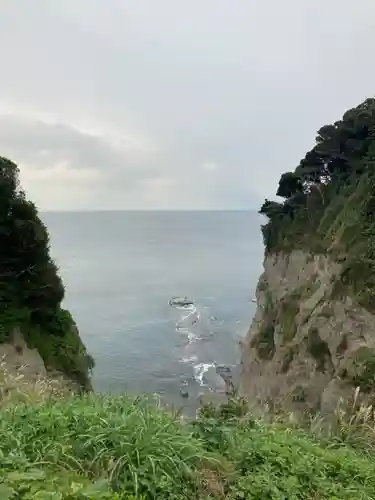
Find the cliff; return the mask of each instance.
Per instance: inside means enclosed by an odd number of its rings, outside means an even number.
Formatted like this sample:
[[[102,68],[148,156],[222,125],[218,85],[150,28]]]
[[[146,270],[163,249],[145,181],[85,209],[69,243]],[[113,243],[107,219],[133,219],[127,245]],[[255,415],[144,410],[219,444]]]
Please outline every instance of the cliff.
[[[372,390],[375,372],[375,316],[358,304],[353,296],[335,297],[334,289],[343,266],[324,255],[314,255],[298,250],[288,253],[272,254],[265,256],[264,271],[257,288],[257,310],[249,333],[244,344],[243,387],[247,394],[273,406],[283,405],[296,410],[307,407],[324,413],[334,411],[339,397],[351,398],[354,386],[361,385],[363,390]]]
[[[93,362],[81,340],[77,327],[69,312],[62,308],[65,290],[56,265],[49,255],[49,232],[39,217],[35,205],[26,196],[19,183],[19,169],[11,160],[0,157],[0,357],[2,365],[6,372],[13,374],[21,369],[25,378],[34,379],[45,376],[51,376],[60,380],[65,380],[77,388],[90,389],[90,372]]]
[[[268,221],[262,228],[265,246],[264,270],[257,287],[257,311],[243,345],[242,366],[242,390],[256,406],[267,404],[272,408],[283,407],[295,411],[308,409],[331,413],[340,397],[349,398],[356,387],[361,387],[361,394],[371,399],[375,386],[375,228],[374,212],[375,206],[375,100],[368,99],[358,107],[347,112],[341,120],[319,130],[316,144],[294,171],[282,175],[276,195],[286,198],[281,204],[266,200],[260,211],[268,217]]]
[[[372,407],[349,405],[338,408],[340,419],[328,429],[311,428],[309,420],[301,422],[256,420],[243,398],[232,398],[219,407],[209,404],[202,407],[195,421],[182,421],[179,412],[166,411],[148,398],[92,394],[67,395],[67,387],[88,389],[91,362],[70,313],[63,309],[64,288],[55,263],[50,259],[48,232],[17,183],[18,168],[13,163],[0,158],[0,444],[0,499],[123,500],[205,500],[209,498],[228,499],[329,499],[375,498],[375,415]],[[368,167],[349,176],[329,176],[330,186],[322,185],[313,212],[306,210],[314,200],[319,177],[310,182],[300,176],[300,182],[288,174],[282,188],[291,192],[284,204],[266,203],[263,209],[271,218],[263,228],[266,247],[265,272],[258,285],[258,311],[244,349],[244,378],[250,392],[261,400],[272,399],[276,402],[292,388],[295,396],[291,403],[307,402],[313,407],[336,391],[342,393],[358,383],[369,393],[373,387],[373,355],[372,328],[374,305],[371,283],[374,277],[371,245],[373,173]],[[362,357],[358,370],[354,360]]]

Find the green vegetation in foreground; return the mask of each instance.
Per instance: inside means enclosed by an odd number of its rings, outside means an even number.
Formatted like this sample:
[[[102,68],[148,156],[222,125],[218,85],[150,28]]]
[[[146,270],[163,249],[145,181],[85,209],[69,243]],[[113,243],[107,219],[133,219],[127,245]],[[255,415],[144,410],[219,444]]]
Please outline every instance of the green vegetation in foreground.
[[[339,412],[333,435],[316,435],[290,425],[253,420],[248,414],[244,400],[233,400],[218,408],[207,406],[203,408],[197,422],[185,423],[143,399],[135,398],[86,395],[59,400],[49,398],[35,405],[21,403],[4,405],[0,410],[0,498],[10,500],[21,499],[29,500],[133,499],[188,500],[213,498],[266,500],[321,499],[375,499],[375,461],[371,451],[374,440],[373,409],[358,410],[355,416],[344,417]]]
[[[49,235],[47,229],[40,219],[35,205],[27,199],[19,184],[19,171],[17,166],[7,159],[0,157],[0,342],[7,341],[15,329],[20,329],[30,347],[36,347],[44,360],[47,367],[59,370],[78,382],[83,387],[89,387],[88,374],[93,365],[93,359],[87,354],[71,315],[60,306],[64,297],[64,287],[55,264],[49,255]]]
[[[353,294],[359,303],[371,311],[375,311],[375,99],[368,99],[357,107],[346,112],[342,119],[330,125],[323,126],[318,132],[315,145],[305,156],[293,172],[284,173],[280,179],[277,195],[285,199],[282,203],[266,200],[260,211],[268,217],[269,221],[262,229],[267,252],[286,252],[300,248],[313,253],[329,252],[332,258],[344,263],[335,285],[337,295]]]

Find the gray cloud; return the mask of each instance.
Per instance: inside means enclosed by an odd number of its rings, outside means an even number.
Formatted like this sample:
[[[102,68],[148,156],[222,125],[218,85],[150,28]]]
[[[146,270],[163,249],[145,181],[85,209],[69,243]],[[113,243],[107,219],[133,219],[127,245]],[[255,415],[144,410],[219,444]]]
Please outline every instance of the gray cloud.
[[[264,196],[272,197],[281,172],[293,168],[313,141],[317,128],[337,118],[347,109],[375,92],[375,69],[371,62],[375,38],[375,6],[374,1],[318,0],[312,4],[298,0],[235,0],[192,0],[188,2],[136,0],[67,0],[59,2],[13,0],[0,7],[0,28],[4,42],[0,47],[2,74],[0,92],[0,154],[8,154],[21,166],[23,184],[42,208],[62,209],[135,208],[245,208],[258,206]]]
[[[0,119],[0,148],[16,156],[24,163],[37,162],[38,168],[45,168],[57,161],[66,161],[76,169],[89,169],[103,173],[103,178],[109,178],[113,175],[120,177],[115,182],[121,181],[122,172],[126,171],[130,182],[136,181],[145,177],[158,175],[158,171],[149,164],[145,163],[144,151],[135,149],[132,144],[125,141],[121,145],[111,142],[108,138],[79,130],[69,125],[60,123],[54,124],[41,121],[34,121],[23,117],[2,115]]]

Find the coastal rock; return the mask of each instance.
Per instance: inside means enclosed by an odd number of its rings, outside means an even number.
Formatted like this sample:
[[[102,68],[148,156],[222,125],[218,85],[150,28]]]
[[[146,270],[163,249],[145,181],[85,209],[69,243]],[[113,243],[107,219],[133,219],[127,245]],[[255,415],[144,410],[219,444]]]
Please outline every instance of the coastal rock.
[[[233,376],[232,371],[230,367],[226,365],[217,365],[216,368],[216,373],[223,379],[225,386],[225,394],[228,396],[233,396],[235,393],[235,388],[233,382]]]
[[[349,398],[358,383],[369,390],[373,390],[375,371],[375,316],[355,302],[352,296],[335,294],[336,283],[343,264],[323,255],[314,255],[298,250],[289,253],[267,254],[264,261],[264,270],[257,287],[257,308],[251,327],[242,344],[241,377],[241,390],[258,409],[266,404],[272,407],[282,406],[297,412],[308,409],[332,412],[340,398]]]
[[[206,385],[212,390],[216,392],[224,392],[225,390],[225,382],[222,376],[217,373],[215,365],[211,365],[205,372],[203,377],[203,381],[205,385]]]
[[[216,372],[223,377],[231,376],[231,369],[229,366],[225,365],[217,365],[216,368]]]
[[[189,398],[189,393],[187,389],[182,387],[180,389],[180,394],[182,398]]]
[[[185,296],[184,297],[176,296],[177,297],[172,297],[169,301],[169,305],[172,307],[180,307],[184,308],[187,307],[192,306],[195,304],[194,301]]]

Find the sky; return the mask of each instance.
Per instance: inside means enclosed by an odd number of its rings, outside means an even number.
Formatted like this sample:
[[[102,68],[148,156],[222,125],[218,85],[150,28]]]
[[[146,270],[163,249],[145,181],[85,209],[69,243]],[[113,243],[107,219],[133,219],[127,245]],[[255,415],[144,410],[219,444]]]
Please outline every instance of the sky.
[[[0,94],[0,155],[8,157],[20,166],[22,186],[41,210],[188,209],[256,209],[266,197],[273,199],[281,172],[293,170],[313,143],[317,130],[323,125],[339,119],[346,110],[375,94],[375,0],[367,0],[165,0],[4,0],[0,3],[1,63]]]

